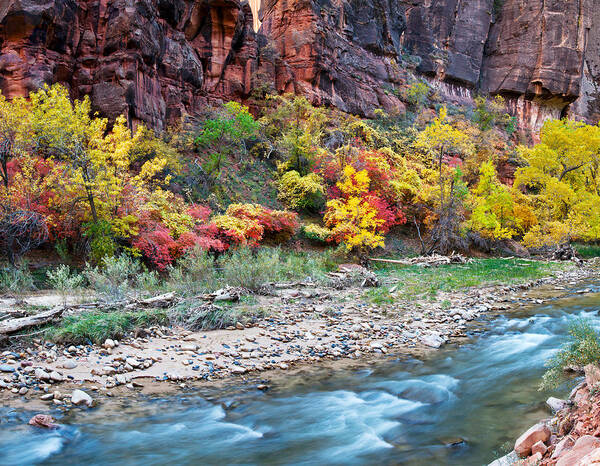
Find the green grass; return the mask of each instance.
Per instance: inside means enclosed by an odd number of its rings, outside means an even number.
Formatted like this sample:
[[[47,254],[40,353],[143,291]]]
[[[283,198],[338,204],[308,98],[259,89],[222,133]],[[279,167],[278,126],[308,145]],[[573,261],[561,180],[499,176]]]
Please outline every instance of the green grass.
[[[574,245],[574,247],[579,254],[585,259],[595,258],[596,257],[600,257],[600,244],[587,244],[579,243]]]
[[[168,324],[168,317],[165,310],[146,310],[131,312],[91,312],[68,316],[61,322],[60,326],[49,328],[46,332],[46,337],[50,340],[65,344],[79,344],[102,343],[108,338],[120,338],[127,333],[138,327],[146,327],[159,324]]]
[[[191,330],[207,330],[222,329],[231,326],[235,326],[238,322],[244,324],[258,320],[266,316],[267,312],[263,308],[256,306],[250,306],[242,300],[241,303],[231,304],[228,305],[223,303],[213,306],[197,306],[198,302],[194,300],[189,300],[181,303],[172,309],[169,314],[171,321],[175,323]]]
[[[375,272],[381,277],[383,284],[387,281],[396,283],[396,294],[401,298],[407,299],[420,296],[427,297],[435,297],[439,291],[449,292],[477,286],[497,284],[515,284],[544,277],[556,271],[572,267],[572,264],[562,264],[537,261],[528,261],[517,259],[506,259],[494,258],[492,259],[475,259],[471,263],[462,265],[450,265],[428,268],[378,263],[374,265]]]
[[[372,303],[377,305],[392,304],[395,302],[395,298],[390,292],[390,288],[383,286],[384,287],[371,288],[366,291],[363,296]]]

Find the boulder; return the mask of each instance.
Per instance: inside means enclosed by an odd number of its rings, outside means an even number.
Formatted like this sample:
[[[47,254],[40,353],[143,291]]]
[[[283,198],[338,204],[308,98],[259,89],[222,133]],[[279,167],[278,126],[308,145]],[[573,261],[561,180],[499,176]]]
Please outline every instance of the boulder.
[[[531,449],[532,455],[537,455],[535,454],[539,453],[543,456],[549,448],[542,441],[538,441],[533,445]]]
[[[589,454],[600,447],[600,438],[589,435],[585,435],[577,439],[571,450],[560,456],[555,466],[570,466],[581,465],[580,461]]]
[[[514,450],[521,458],[530,457],[533,445],[540,441],[544,443],[550,440],[551,432],[547,425],[543,423],[538,423],[530,428],[517,439]]]
[[[559,411],[563,409],[569,405],[568,401],[560,399],[553,397],[549,397],[546,401],[547,406],[549,407],[555,412]]]
[[[106,339],[103,346],[107,349],[111,349],[115,348],[116,344],[115,341],[109,338],[110,339]]]
[[[422,343],[427,346],[434,348],[440,348],[445,342],[445,340],[440,334],[436,333],[432,333],[424,335],[420,338],[421,343]]]
[[[552,459],[556,459],[572,448],[575,442],[570,436],[566,436],[556,445],[553,453],[551,457]]]
[[[600,448],[596,448],[591,452],[582,458],[581,458],[577,464],[577,466],[582,466],[599,465],[600,463]]]
[[[30,419],[28,423],[33,426],[46,428],[53,429],[58,428],[58,425],[54,423],[55,420],[51,415],[37,414]]]

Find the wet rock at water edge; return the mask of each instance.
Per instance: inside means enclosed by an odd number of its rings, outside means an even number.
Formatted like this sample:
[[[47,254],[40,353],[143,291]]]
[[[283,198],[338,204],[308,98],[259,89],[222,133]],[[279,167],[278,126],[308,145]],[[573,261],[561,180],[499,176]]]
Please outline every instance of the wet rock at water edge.
[[[434,348],[439,348],[445,343],[445,339],[439,334],[435,333],[431,333],[425,335],[420,338],[421,343],[427,346]]]
[[[52,429],[55,429],[59,427],[58,425],[54,423],[55,421],[53,417],[49,415],[37,414],[29,420],[28,424],[36,427],[40,427]]]
[[[513,451],[508,454],[502,457],[497,459],[488,465],[489,466],[511,466],[514,464],[519,462],[519,458],[515,451]]]
[[[552,411],[556,412],[561,410],[568,406],[569,406],[569,402],[565,400],[560,399],[553,397],[549,397],[546,401],[547,406],[551,408],[553,410]]]
[[[441,443],[447,447],[452,448],[459,448],[465,446],[466,446],[467,442],[466,440],[460,437],[451,437],[447,438],[444,438],[440,439]]]
[[[90,408],[93,404],[93,400],[92,397],[88,395],[88,394],[81,390],[76,389],[72,393],[71,397],[71,401],[75,406],[85,405]]]

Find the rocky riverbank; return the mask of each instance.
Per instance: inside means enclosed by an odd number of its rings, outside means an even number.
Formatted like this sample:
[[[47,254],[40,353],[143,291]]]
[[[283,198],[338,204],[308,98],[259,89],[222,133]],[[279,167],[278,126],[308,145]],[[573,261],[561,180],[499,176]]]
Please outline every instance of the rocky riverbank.
[[[0,355],[0,396],[5,404],[29,403],[33,401],[63,408],[73,406],[73,389],[83,389],[95,399],[119,393],[131,393],[163,386],[157,382],[166,382],[175,387],[185,387],[197,381],[208,381],[232,377],[247,378],[267,370],[286,371],[304,364],[314,364],[324,360],[357,359],[395,354],[418,354],[464,338],[471,321],[487,315],[492,316],[514,308],[539,303],[566,293],[566,289],[592,277],[595,273],[594,268],[585,266],[557,273],[553,276],[513,286],[489,286],[456,293],[439,293],[435,301],[423,300],[384,305],[371,305],[360,299],[364,291],[358,288],[339,290],[306,287],[283,290],[263,302],[269,317],[249,326],[238,325],[230,330],[192,332],[177,328],[154,327],[138,331],[136,335],[117,341],[109,339],[102,345],[60,346],[39,340],[23,345],[16,344]],[[258,383],[256,388],[265,389],[267,384]],[[82,406],[94,403],[86,399]]]
[[[493,462],[490,466],[527,465],[587,466],[600,464],[600,367],[588,364],[585,368],[585,380],[575,387],[571,392],[567,400],[560,400],[552,397],[547,400],[547,404],[554,412],[554,416],[531,427],[516,440],[514,450],[508,455]]]

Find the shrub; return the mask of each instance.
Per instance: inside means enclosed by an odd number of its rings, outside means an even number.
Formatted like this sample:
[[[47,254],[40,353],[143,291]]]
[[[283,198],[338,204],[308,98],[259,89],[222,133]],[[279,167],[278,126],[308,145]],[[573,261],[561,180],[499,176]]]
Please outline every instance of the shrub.
[[[230,243],[255,246],[259,244],[265,238],[281,242],[289,240],[295,233],[298,227],[298,215],[292,212],[272,210],[257,204],[231,204],[224,215],[217,216],[213,218],[214,223]]]
[[[328,228],[315,224],[310,224],[306,225],[303,225],[302,230],[303,235],[307,238],[311,240],[323,243],[327,242],[331,236],[332,232]]]
[[[341,197],[327,202],[327,210],[324,217],[326,224],[332,231],[330,240],[339,243],[344,242],[348,250],[359,250],[372,249],[384,246],[385,219],[380,218],[380,211],[369,201],[375,196],[368,196],[368,189],[370,180],[366,169],[358,172],[349,164],[344,171],[344,179],[337,184]]]
[[[430,89],[428,85],[422,82],[418,81],[413,83],[407,87],[404,93],[404,97],[409,104],[416,108],[420,108],[422,106],[427,102]]]
[[[210,305],[198,306],[197,300],[185,301],[171,309],[169,313],[170,320],[177,325],[182,326],[191,330],[205,330],[222,329],[234,325],[239,322],[245,324],[251,321],[255,321],[267,315],[266,311],[261,308],[251,308],[247,306],[237,305],[233,307],[229,306],[218,306]]]
[[[117,247],[113,237],[111,224],[105,220],[100,220],[96,222],[91,222],[84,225],[84,230],[83,235],[88,238],[90,250],[90,257],[93,263],[97,264],[101,263],[103,259],[113,257],[117,251]]]
[[[162,285],[160,277],[156,271],[144,270],[136,276],[136,288],[141,291],[144,291],[150,293],[154,293],[161,290]]]
[[[106,257],[102,260],[101,267],[93,267],[87,266],[84,273],[92,288],[99,293],[102,298],[108,302],[117,302],[126,298],[133,290],[137,278],[142,270],[141,264],[137,261],[126,255],[122,255],[117,257]]]
[[[569,340],[561,349],[558,353],[547,362],[548,370],[543,377],[540,389],[551,388],[557,387],[561,382],[565,380],[564,373],[565,369],[570,368],[582,368],[588,364],[598,363],[600,360],[600,333],[594,329],[589,321],[584,319],[580,319],[572,324],[569,329]]]
[[[18,293],[28,291],[35,289],[33,276],[32,276],[26,263],[22,263],[18,266],[10,266],[0,270],[0,290],[4,292],[9,292]]]
[[[322,282],[326,281],[326,273],[336,268],[337,264],[333,257],[335,253],[330,249],[325,251],[317,253],[305,252],[280,252],[280,266],[274,272],[278,273],[273,276],[272,281],[289,280],[307,280]]]
[[[152,229],[144,229],[134,241],[133,245],[144,257],[150,264],[160,271],[166,270],[173,262],[175,258],[173,253],[177,250],[177,244],[170,234],[169,229],[159,224]]]
[[[277,276],[280,265],[280,253],[278,249],[260,249],[254,252],[250,248],[242,247],[222,257],[220,261],[223,275],[223,280],[227,285],[243,287],[252,291],[260,291],[268,282],[273,280]]]
[[[60,292],[63,301],[63,305],[66,305],[67,296],[83,285],[84,281],[84,277],[76,272],[71,273],[70,267],[65,264],[61,264],[56,269],[47,271],[46,273],[48,282],[53,288]]]
[[[325,192],[320,176],[315,173],[311,173],[305,176],[301,176],[297,171],[293,170],[283,174],[279,180],[278,185],[278,197],[288,208],[295,209],[317,210],[323,205]]]
[[[213,257],[202,248],[197,246],[185,252],[187,253],[178,261],[176,267],[171,269],[169,275],[169,286],[179,290],[185,295],[191,295],[203,292],[210,292],[217,288],[218,284],[218,278]]]
[[[15,264],[24,254],[44,243],[48,238],[48,229],[43,216],[34,211],[15,209],[11,206],[0,206],[0,255],[6,256],[11,264]]]

